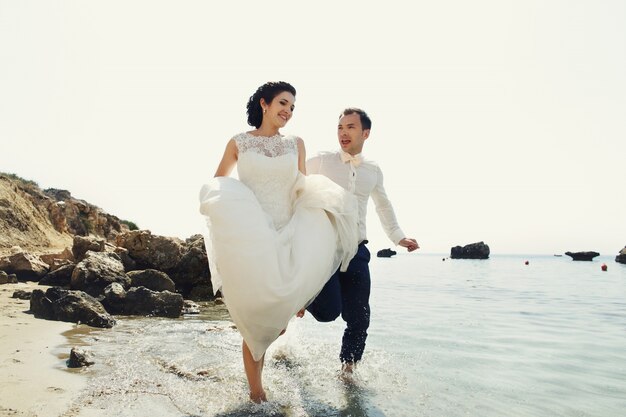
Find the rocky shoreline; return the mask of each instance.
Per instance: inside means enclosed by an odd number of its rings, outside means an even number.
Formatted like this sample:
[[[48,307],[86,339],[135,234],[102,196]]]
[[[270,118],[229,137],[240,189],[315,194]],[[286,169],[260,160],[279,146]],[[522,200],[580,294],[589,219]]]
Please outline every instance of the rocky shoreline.
[[[114,314],[174,317],[180,317],[186,307],[193,308],[193,301],[205,301],[214,299],[204,241],[202,235],[195,235],[184,241],[174,238],[153,235],[145,229],[117,234],[115,245],[101,238],[94,237],[74,236],[73,246],[58,253],[41,256],[27,252],[18,247],[11,248],[13,253],[0,259],[0,270],[8,282],[31,281],[53,286],[45,292],[36,288],[30,295],[30,310],[36,317],[44,319],[86,323],[95,327],[112,327],[115,323]]]
[[[65,363],[76,340],[66,339],[69,332],[82,332],[95,326],[105,328],[114,326],[118,315],[177,317],[199,312],[199,307],[193,302],[214,299],[203,236],[196,235],[185,240],[155,235],[147,230],[139,230],[133,222],[122,220],[85,201],[72,197],[69,191],[54,189],[41,190],[36,183],[11,174],[0,173],[0,291],[0,355],[5,359],[0,363],[1,385],[0,415],[19,417],[72,416],[70,409],[73,400],[88,382],[79,368],[70,370]],[[67,364],[79,365],[80,350],[73,349],[75,358]]]

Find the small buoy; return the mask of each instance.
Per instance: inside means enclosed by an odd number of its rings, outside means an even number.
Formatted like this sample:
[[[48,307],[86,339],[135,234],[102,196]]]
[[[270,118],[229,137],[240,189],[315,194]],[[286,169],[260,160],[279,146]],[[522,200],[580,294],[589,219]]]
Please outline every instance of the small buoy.
[[[525,265],[529,265],[529,261],[527,259],[525,262]]]
[[[601,268],[603,272],[604,271],[607,271],[608,268],[606,264],[602,264]]]

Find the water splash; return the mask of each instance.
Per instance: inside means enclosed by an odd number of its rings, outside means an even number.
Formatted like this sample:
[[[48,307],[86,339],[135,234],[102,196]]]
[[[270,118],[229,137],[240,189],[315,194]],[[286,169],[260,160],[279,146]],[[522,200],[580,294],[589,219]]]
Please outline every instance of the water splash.
[[[396,391],[406,385],[406,381],[385,352],[373,350],[367,354],[358,370],[349,382],[340,378],[338,356],[328,353],[338,350],[341,326],[320,327],[311,319],[293,319],[286,332],[267,352],[264,379],[270,401],[260,406],[247,401],[248,391],[241,358],[241,337],[232,324],[224,319],[221,306],[205,306],[202,316],[176,320],[157,318],[119,318],[117,327],[104,331],[92,331],[83,338],[90,346],[98,364],[91,369],[92,377],[88,390],[77,400],[70,415],[79,416],[83,413],[105,410],[107,415],[130,416],[146,415],[151,417],[176,415],[199,416],[336,416],[381,415],[369,398]],[[376,386],[376,394],[371,390],[370,386]]]

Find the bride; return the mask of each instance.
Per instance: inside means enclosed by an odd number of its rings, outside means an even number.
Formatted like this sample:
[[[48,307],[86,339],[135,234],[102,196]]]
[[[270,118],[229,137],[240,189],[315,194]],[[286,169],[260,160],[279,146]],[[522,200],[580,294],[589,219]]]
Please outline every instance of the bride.
[[[289,320],[312,301],[338,267],[344,271],[357,249],[357,210],[355,198],[327,178],[319,175],[305,176],[305,146],[302,139],[294,136],[283,136],[279,131],[291,119],[295,106],[295,88],[286,82],[268,82],[258,88],[247,103],[248,124],[256,129],[235,135],[227,144],[224,154],[213,179],[202,187],[200,194],[200,211],[206,217],[209,234],[206,243],[214,292],[221,290],[227,308],[242,337],[243,360],[252,402],[267,401],[262,382],[264,352],[285,330]],[[237,164],[239,181],[228,177]]]

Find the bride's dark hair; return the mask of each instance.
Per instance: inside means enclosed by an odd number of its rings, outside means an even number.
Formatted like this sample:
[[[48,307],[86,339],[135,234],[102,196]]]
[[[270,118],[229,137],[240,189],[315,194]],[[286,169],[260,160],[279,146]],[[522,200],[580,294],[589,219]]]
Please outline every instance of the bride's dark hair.
[[[276,82],[268,82],[258,88],[254,94],[249,99],[247,105],[247,120],[249,125],[258,128],[262,125],[263,113],[260,101],[261,97],[269,105],[277,95],[285,91],[291,93],[295,98],[296,90],[292,85],[286,82],[280,81]]]

